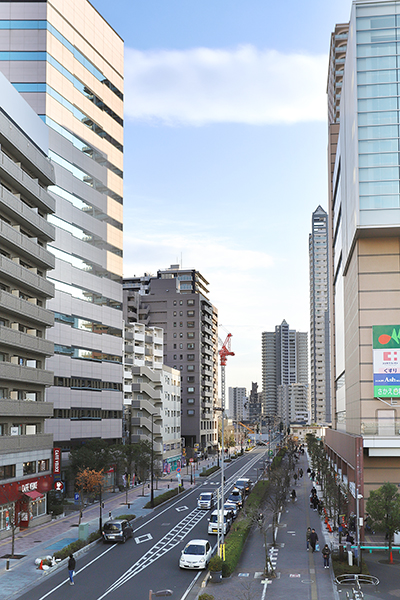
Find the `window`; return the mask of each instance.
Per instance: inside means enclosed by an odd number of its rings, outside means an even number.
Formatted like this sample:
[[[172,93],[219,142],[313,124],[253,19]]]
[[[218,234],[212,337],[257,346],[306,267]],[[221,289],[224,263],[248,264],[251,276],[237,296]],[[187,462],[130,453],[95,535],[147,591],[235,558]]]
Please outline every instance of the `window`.
[[[187,305],[190,306],[194,306],[195,302],[194,299],[188,299],[187,301]]]
[[[179,335],[181,339],[183,337],[183,333],[181,333]]]
[[[180,322],[179,326],[182,327],[183,327],[183,322]]]
[[[195,377],[193,376],[188,376],[187,378],[187,382],[190,383],[194,383],[195,379]]]
[[[195,357],[195,355],[191,353],[187,355],[187,360],[190,361],[194,361]]]
[[[195,410],[193,409],[188,409],[187,411],[187,415],[190,416],[194,416],[195,414]]]
[[[183,303],[183,302],[181,299],[179,303],[181,306]]]
[[[195,315],[195,311],[193,310],[188,310],[187,312],[187,316],[190,317],[194,317]]]
[[[38,472],[48,471],[50,468],[49,459],[38,460]]]
[[[195,325],[194,321],[188,321],[187,323],[187,327],[190,328],[194,328],[195,326]]]
[[[174,360],[177,360],[177,356],[175,353],[173,356]]]
[[[183,350],[183,345],[181,342],[179,346],[181,350],[182,348]]]
[[[176,349],[177,348],[177,344],[175,342],[173,345],[173,349]]]
[[[194,371],[195,369],[195,365],[188,365],[187,368],[188,371]]]
[[[194,398],[188,398],[187,401],[188,404],[194,404],[195,400]]]
[[[177,305],[177,301],[175,299],[173,302],[174,307],[175,306]]]
[[[180,360],[183,360],[183,354],[180,354]]]
[[[28,475],[36,473],[36,461],[30,461],[32,462],[27,462],[23,463],[23,476]]]
[[[195,344],[193,343],[187,343],[187,349],[193,349],[195,348]]]
[[[180,311],[179,315],[180,313],[180,316],[183,316],[183,311]]]
[[[187,338],[193,338],[195,337],[195,333],[193,332],[187,332]]]
[[[9,479],[15,477],[16,471],[16,465],[14,464],[10,464],[12,465],[8,465],[0,466],[0,480],[5,479]]]
[[[176,327],[177,325],[177,323],[175,322],[173,322],[173,326]]]
[[[173,336],[175,339],[177,337],[177,333],[174,333]]]
[[[188,387],[187,390],[188,393],[195,393],[195,388],[193,387]]]
[[[173,311],[173,316],[176,317],[177,315],[177,311]]]

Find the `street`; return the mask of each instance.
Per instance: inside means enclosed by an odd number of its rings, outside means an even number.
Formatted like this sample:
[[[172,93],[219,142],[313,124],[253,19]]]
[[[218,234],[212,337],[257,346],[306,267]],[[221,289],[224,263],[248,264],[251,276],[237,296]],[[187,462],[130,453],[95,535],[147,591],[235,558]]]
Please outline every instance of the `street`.
[[[73,587],[68,584],[68,573],[66,568],[57,571],[34,588],[20,597],[24,599],[34,600],[68,598],[87,600],[101,600],[107,597],[118,600],[133,592],[135,597],[147,598],[150,590],[171,589],[175,598],[180,600],[199,572],[180,570],[178,564],[181,551],[186,543],[193,538],[209,539],[213,547],[217,542],[216,536],[208,536],[207,528],[210,511],[197,509],[197,497],[201,491],[216,491],[219,487],[221,476],[219,472],[185,493],[166,506],[162,505],[147,517],[139,519],[134,530],[133,539],[129,539],[125,544],[97,544],[94,549],[77,559],[75,582]],[[255,481],[265,460],[267,449],[262,447],[225,465],[225,496],[229,495],[235,481],[241,476],[246,476]]]

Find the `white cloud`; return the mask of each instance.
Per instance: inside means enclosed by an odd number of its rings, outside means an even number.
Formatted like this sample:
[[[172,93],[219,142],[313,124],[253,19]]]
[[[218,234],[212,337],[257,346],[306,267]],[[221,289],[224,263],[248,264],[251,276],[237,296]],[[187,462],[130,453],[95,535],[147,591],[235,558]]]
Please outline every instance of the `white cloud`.
[[[327,56],[296,53],[284,54],[274,50],[259,50],[251,45],[243,45],[231,50],[200,48],[179,51],[161,50],[145,52],[127,48],[125,58],[125,106],[126,116],[131,119],[154,120],[173,125],[183,124],[200,125],[211,123],[238,123],[259,125],[272,124],[289,124],[308,121],[323,121],[326,117],[326,96]]]

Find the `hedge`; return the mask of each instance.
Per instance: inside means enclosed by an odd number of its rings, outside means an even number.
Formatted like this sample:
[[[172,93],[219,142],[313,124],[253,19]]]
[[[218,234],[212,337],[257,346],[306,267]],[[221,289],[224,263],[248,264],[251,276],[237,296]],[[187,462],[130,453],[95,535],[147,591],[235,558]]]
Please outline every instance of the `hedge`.
[[[206,477],[210,475],[219,470],[220,470],[220,467],[216,465],[213,466],[206,470],[203,470],[200,474],[201,477]]]
[[[223,565],[222,573],[224,577],[229,576],[235,569],[239,561],[244,546],[249,533],[253,525],[253,521],[250,516],[245,516],[242,512],[233,524],[231,529],[225,540],[225,561]],[[258,482],[248,496],[246,503],[246,507],[250,509],[262,505],[263,501],[268,489],[269,485],[268,481],[263,480]]]
[[[178,488],[175,488],[171,489],[164,493],[154,498],[154,507],[155,507],[161,504],[178,495],[178,493],[182,493],[184,491],[184,487],[182,485]],[[143,507],[148,509],[152,508],[151,504],[151,500]]]

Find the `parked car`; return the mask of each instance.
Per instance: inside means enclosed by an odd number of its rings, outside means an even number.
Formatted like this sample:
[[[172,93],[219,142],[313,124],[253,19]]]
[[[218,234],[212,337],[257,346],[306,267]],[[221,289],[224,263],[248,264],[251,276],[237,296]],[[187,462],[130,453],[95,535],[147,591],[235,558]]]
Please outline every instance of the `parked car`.
[[[104,543],[109,542],[120,542],[124,543],[129,538],[133,537],[133,532],[132,528],[127,520],[123,519],[113,519],[105,522],[103,526],[102,535]]]
[[[182,569],[205,569],[209,563],[212,553],[212,549],[208,540],[194,539],[187,543],[185,547],[182,551],[179,563],[179,567]]]
[[[237,515],[239,510],[237,505],[233,503],[227,502],[225,502],[224,505],[224,510],[228,511],[231,521],[233,522]]]
[[[219,514],[218,516],[219,511],[215,509],[211,514],[209,521],[208,528],[208,534],[218,534],[218,531],[225,534],[229,531],[231,523],[229,516],[229,511],[224,510],[223,522],[219,523]]]
[[[198,498],[197,502],[197,506],[199,509],[203,509],[208,510],[212,509],[214,505],[214,496],[213,492],[202,492]]]
[[[251,490],[253,484],[251,480],[248,478],[239,478],[235,483],[235,487],[239,488],[244,490],[245,495],[249,495],[248,494]]]
[[[227,500],[230,502],[233,502],[238,505],[239,508],[242,508],[243,504],[243,497],[244,493],[238,488],[234,488],[229,496]]]

